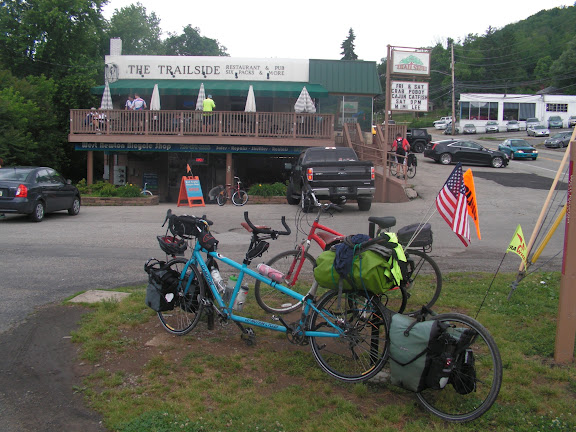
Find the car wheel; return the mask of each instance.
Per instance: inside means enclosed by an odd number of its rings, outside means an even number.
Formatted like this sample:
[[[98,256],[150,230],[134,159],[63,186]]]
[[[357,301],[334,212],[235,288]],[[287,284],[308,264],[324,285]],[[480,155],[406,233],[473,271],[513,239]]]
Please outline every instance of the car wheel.
[[[414,152],[418,153],[422,153],[424,151],[425,147],[422,143],[419,142],[414,144]]]
[[[498,156],[495,157],[491,159],[491,166],[495,168],[499,168],[503,166],[504,164],[504,162],[502,158]]]
[[[358,199],[357,201],[358,207],[360,211],[369,211],[371,207],[372,201],[371,199]]]
[[[32,221],[35,222],[40,222],[44,219],[45,211],[45,206],[43,202],[39,201],[35,204],[34,210],[29,216]]]
[[[537,157],[533,157],[532,159],[533,161],[537,160]]]
[[[74,199],[72,207],[68,209],[68,214],[72,216],[78,215],[80,211],[80,207],[81,205],[79,197],[76,196]]]
[[[301,203],[301,208],[303,213],[307,213],[311,212],[313,207],[312,206],[311,200],[308,196],[304,191],[302,191],[301,196],[300,205]]]
[[[511,160],[515,159],[514,158],[514,152],[511,152],[510,155],[509,154]]]
[[[300,200],[296,198],[294,198],[293,193],[293,187],[292,183],[289,183],[287,187],[287,200],[288,204],[292,205],[296,205],[299,204]]]
[[[447,153],[445,153],[440,156],[440,162],[445,165],[451,164],[452,160],[452,158],[451,154]]]

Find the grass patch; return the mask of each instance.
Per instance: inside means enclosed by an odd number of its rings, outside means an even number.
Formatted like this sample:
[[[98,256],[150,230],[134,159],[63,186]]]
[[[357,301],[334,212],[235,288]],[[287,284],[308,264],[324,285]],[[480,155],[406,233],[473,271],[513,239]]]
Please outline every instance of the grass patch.
[[[82,385],[82,391],[92,407],[101,413],[109,430],[121,432],[142,431],[313,431],[318,432],[337,431],[506,431],[523,432],[576,430],[576,365],[555,365],[553,360],[560,279],[558,272],[533,274],[519,285],[509,302],[507,298],[515,274],[499,274],[490,288],[494,276],[482,273],[451,273],[444,276],[443,291],[435,309],[439,312],[457,311],[477,318],[493,335],[501,352],[504,366],[503,386],[496,403],[483,417],[469,424],[448,424],[421,409],[410,392],[382,383],[344,384],[329,377],[318,368],[308,347],[293,346],[278,334],[257,328],[257,345],[250,348],[240,341],[240,333],[234,325],[209,331],[205,319],[188,335],[181,337],[169,336],[159,325],[154,313],[144,306],[144,287],[128,288],[131,296],[119,303],[103,303],[93,307],[93,313],[86,315],[73,338],[81,347],[83,361],[98,366]],[[245,314],[254,317],[265,317],[250,293]],[[155,337],[164,337],[163,345],[147,346],[145,342]]]

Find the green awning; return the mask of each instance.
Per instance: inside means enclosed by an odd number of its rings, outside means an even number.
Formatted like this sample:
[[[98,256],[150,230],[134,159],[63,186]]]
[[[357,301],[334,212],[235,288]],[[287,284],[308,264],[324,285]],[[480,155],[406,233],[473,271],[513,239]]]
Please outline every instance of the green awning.
[[[158,80],[130,79],[128,80],[119,80],[109,84],[112,96],[125,96],[136,93],[143,97],[151,95],[155,84],[158,84],[160,96],[169,95],[197,96],[201,84],[204,83],[205,93],[217,96],[246,96],[250,85],[252,85],[256,97],[298,97],[304,85],[311,96],[315,98],[328,97],[328,92],[322,85],[298,82],[258,81],[230,81],[170,80]],[[103,95],[104,85],[90,89],[92,94]]]

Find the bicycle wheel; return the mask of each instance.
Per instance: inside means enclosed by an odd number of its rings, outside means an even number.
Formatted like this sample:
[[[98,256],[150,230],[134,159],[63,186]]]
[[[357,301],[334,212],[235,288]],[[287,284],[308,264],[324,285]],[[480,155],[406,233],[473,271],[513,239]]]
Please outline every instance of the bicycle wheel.
[[[147,196],[153,196],[153,193],[151,191],[147,190],[142,190],[141,194]]]
[[[398,163],[394,161],[391,161],[390,166],[390,171],[391,175],[396,176],[398,172]]]
[[[286,251],[279,254],[270,259],[266,264],[281,272],[285,275],[285,281],[283,285],[304,295],[310,291],[312,286],[315,282],[313,271],[316,265],[315,259],[309,254],[305,253],[303,261],[300,260],[302,251],[298,248],[290,251]],[[287,313],[296,310],[301,306],[302,303],[291,297],[268,285],[256,280],[254,290],[256,299],[261,308],[270,313]],[[317,283],[313,293],[315,294]]]
[[[216,198],[217,203],[219,206],[223,206],[226,203],[227,199],[226,193],[224,192],[222,192],[218,194],[217,193]]]
[[[502,361],[496,344],[489,332],[479,323],[472,318],[465,315],[454,313],[436,315],[430,319],[440,320],[450,326],[449,331],[460,333],[467,329],[472,332],[473,337],[469,349],[462,352],[457,356],[447,385],[441,390],[427,389],[417,393],[418,400],[425,409],[447,421],[458,422],[465,422],[473,420],[484,414],[494,403],[498,395],[502,380]]]
[[[416,173],[416,168],[418,168],[414,165],[410,165],[412,166],[407,167],[407,177],[411,179],[415,177]]]
[[[423,305],[428,307],[432,307],[438,299],[441,292],[442,284],[442,276],[439,268],[435,261],[427,254],[420,250],[407,249],[408,267],[408,280],[406,281],[405,288],[408,300],[405,314],[409,314],[420,311]]]
[[[340,337],[324,337],[310,336],[310,343],[313,354],[320,367],[327,373],[337,379],[348,382],[357,382],[367,380],[373,377],[381,370],[388,358],[389,353],[387,312],[377,296],[372,295],[368,296],[363,292],[353,291],[343,291],[340,296],[339,290],[331,290],[322,297],[316,305],[320,313],[313,311],[310,317],[310,330],[317,331],[336,331],[332,325],[336,326],[341,332]]]
[[[179,283],[177,296],[173,310],[161,312],[158,312],[158,316],[163,327],[170,333],[177,335],[184,335],[190,332],[197,324],[201,316],[203,309],[203,301],[205,290],[204,280],[195,265],[191,265],[186,269],[186,273]],[[167,263],[170,269],[174,270],[181,274],[187,262],[185,258],[176,258]],[[190,278],[192,280],[188,292],[184,292]]]
[[[243,190],[238,190],[233,193],[232,198],[231,198],[234,205],[239,206],[243,206],[248,200],[248,194]]]

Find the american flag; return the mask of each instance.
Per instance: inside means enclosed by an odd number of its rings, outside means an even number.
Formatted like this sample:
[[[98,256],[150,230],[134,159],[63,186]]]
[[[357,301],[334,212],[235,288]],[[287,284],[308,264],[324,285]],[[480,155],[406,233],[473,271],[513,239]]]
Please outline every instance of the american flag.
[[[463,178],[462,166],[459,162],[449,177],[436,199],[436,207],[441,215],[463,243],[467,247],[470,243],[470,230],[467,215],[467,203]]]

